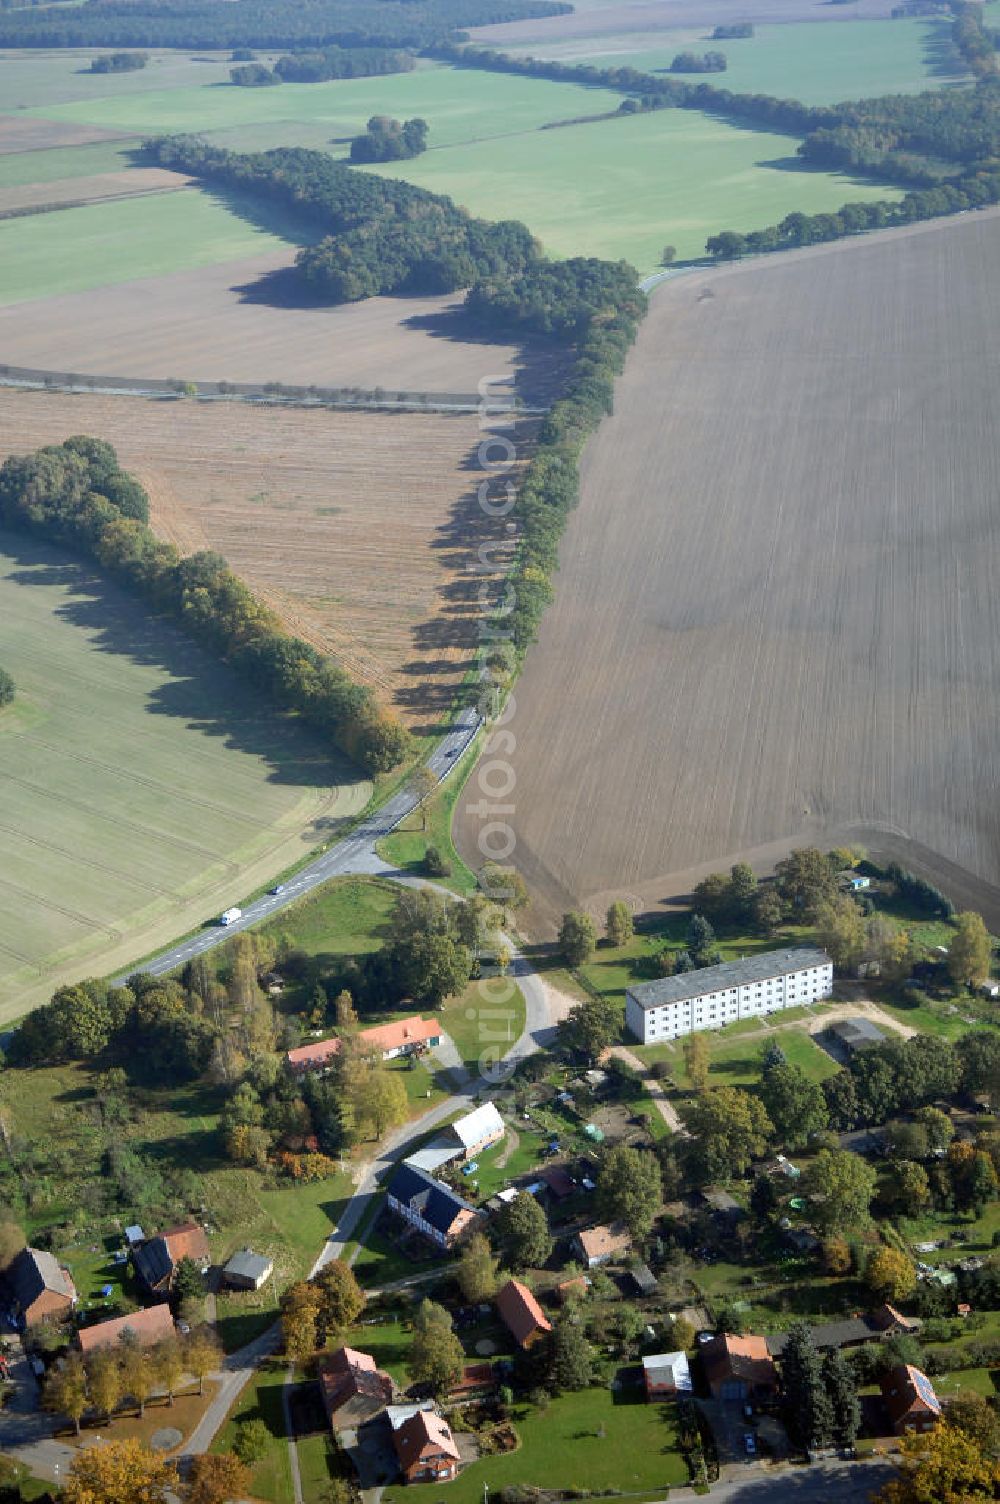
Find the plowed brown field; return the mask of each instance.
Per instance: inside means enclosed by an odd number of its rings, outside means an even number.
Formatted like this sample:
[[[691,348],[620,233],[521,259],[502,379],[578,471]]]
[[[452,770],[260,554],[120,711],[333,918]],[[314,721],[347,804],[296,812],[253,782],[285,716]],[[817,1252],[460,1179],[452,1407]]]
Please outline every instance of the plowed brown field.
[[[49,148],[73,146],[114,139],[123,139],[135,133],[106,129],[67,121],[51,120],[23,115],[0,115],[0,153],[20,152]]]
[[[527,399],[548,388],[546,361],[526,369],[526,354],[517,345],[482,344],[453,336],[450,316],[462,301],[454,297],[378,298],[336,307],[289,307],[274,303],[244,301],[243,288],[256,286],[261,278],[291,266],[297,249],[284,251],[0,308],[0,348],[5,364],[53,371],[144,378],[357,387],[436,393],[476,393],[481,376],[514,372]]]
[[[719,868],[748,853],[767,866],[787,844],[829,843],[847,833],[938,878],[957,900],[1000,919],[1000,652],[1000,447],[997,442],[996,393],[1000,354],[1000,219],[976,214],[906,234],[677,279],[656,295],[607,420],[586,452],[582,498],[565,537],[556,596],[519,687],[514,717],[515,858],[539,895],[538,922],[579,901],[597,910],[616,891],[651,903],[687,888],[698,869]],[[459,824],[462,852],[474,863],[481,821],[467,807],[483,793],[473,775]]]
[[[465,573],[475,542],[476,501],[466,459],[480,440],[476,415],[373,414],[252,408],[248,406],[4,391],[0,396],[0,455],[21,452],[83,432],[107,438],[150,491],[153,527],[186,551],[214,548],[274,606],[290,628],[328,652],[419,728],[449,704],[476,642],[475,579]]]

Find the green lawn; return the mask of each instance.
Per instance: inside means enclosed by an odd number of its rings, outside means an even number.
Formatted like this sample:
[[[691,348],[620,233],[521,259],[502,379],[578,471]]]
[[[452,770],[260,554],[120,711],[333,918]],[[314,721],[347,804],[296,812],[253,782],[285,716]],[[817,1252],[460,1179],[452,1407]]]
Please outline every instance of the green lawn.
[[[286,942],[310,956],[337,956],[368,953],[379,949],[388,936],[388,921],[399,895],[399,887],[377,878],[349,877],[333,879],[282,910],[279,917],[259,927],[260,932]]]
[[[49,214],[25,216],[0,222],[0,262],[4,267],[0,305],[113,284],[251,256],[306,242],[310,237],[299,224],[289,222],[258,202],[250,212],[240,212],[239,199],[228,197],[226,202],[195,187],[164,195],[149,195],[82,206]]]
[[[507,984],[502,994],[495,987],[495,981],[472,981],[463,995],[447,1000],[442,1011],[442,1025],[454,1042],[464,1062],[473,1071],[483,1059],[488,1066],[498,1051],[501,1056],[520,1037],[525,1025],[525,1001],[521,991],[512,981]]]
[[[241,894],[250,872],[261,878],[309,852],[318,840],[311,821],[360,810],[370,789],[312,739],[268,709],[180,633],[155,621],[145,608],[66,554],[10,536],[0,557],[0,620],[3,624],[3,663],[18,685],[18,697],[0,719],[0,825],[3,829],[3,903],[0,907],[0,1023],[48,997],[56,982],[122,965],[204,922]]]
[[[389,164],[375,170],[449,195],[476,215],[521,219],[555,256],[585,255],[629,259],[644,273],[659,267],[663,244],[672,243],[681,259],[703,255],[706,237],[719,229],[746,231],[766,226],[797,210],[809,213],[835,209],[848,200],[894,199],[900,191],[843,175],[803,169],[795,156],[796,138],[734,126],[693,111],[663,111],[509,137],[500,151],[490,139],[427,154],[410,162]]]
[[[419,811],[415,811],[402,822],[394,832],[377,843],[377,850],[384,860],[393,863],[401,869],[421,876],[425,875],[424,861],[428,845],[434,845],[452,868],[450,876],[436,880],[461,895],[469,895],[477,886],[476,877],[460,857],[452,842],[451,827],[454,806],[480,752],[480,739],[476,738],[445,781]]]
[[[404,74],[312,84],[286,84],[270,89],[247,89],[234,86],[179,88],[130,94],[78,101],[32,111],[47,118],[78,121],[109,128],[140,132],[232,132],[230,144],[239,149],[238,128],[268,126],[270,145],[282,144],[282,129],[304,123],[322,126],[329,142],[342,142],[362,129],[370,115],[384,113],[400,118],[421,117],[429,122],[431,150],[531,131],[545,123],[616,108],[621,97],[613,92],[446,67],[431,67]]]
[[[263,1419],[269,1431],[269,1445],[266,1454],[252,1469],[252,1487],[254,1497],[272,1504],[289,1504],[294,1498],[281,1392],[285,1374],[285,1363],[279,1360],[270,1360],[261,1366],[243,1392],[211,1447],[213,1452],[226,1452],[232,1449],[236,1428],[241,1421],[259,1418]]]
[[[819,26],[812,22],[757,26],[753,38],[718,42],[711,39],[711,26],[681,29],[668,35],[624,33],[575,39],[551,45],[538,44],[509,50],[586,63],[596,67],[628,66],[651,72],[666,69],[679,51],[721,51],[728,57],[726,73],[707,77],[706,82],[737,93],[761,93],[818,105],[885,94],[941,87],[964,78],[961,60],[950,46],[948,20],[906,19],[897,21],[851,21]]]
[[[614,1397],[606,1388],[591,1388],[581,1392],[558,1396],[543,1408],[516,1407],[513,1419],[522,1443],[516,1452],[485,1459],[466,1468],[453,1483],[389,1488],[384,1495],[387,1504],[433,1498],[434,1504],[480,1504],[487,1483],[491,1494],[506,1486],[520,1485],[548,1489],[585,1489],[598,1498],[603,1490],[616,1493],[650,1492],[661,1499],[667,1487],[687,1483],[688,1470],[677,1448],[674,1407],[642,1402],[633,1390]]]

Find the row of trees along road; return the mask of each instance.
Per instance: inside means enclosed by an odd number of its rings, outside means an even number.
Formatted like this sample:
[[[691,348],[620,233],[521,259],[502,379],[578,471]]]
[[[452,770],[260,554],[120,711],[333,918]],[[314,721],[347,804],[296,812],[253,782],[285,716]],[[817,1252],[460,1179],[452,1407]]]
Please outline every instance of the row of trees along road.
[[[401,724],[378,706],[370,690],[352,681],[344,671],[304,642],[287,634],[275,614],[255,597],[218,554],[203,551],[182,558],[175,546],[159,540],[148,526],[148,500],[138,481],[120,469],[113,446],[97,438],[78,436],[26,456],[10,457],[0,469],[0,518],[6,526],[39,535],[87,554],[160,610],[169,610],[192,637],[221,657],[282,710],[295,713],[351,757],[368,773],[387,771],[401,762],[410,744]]]

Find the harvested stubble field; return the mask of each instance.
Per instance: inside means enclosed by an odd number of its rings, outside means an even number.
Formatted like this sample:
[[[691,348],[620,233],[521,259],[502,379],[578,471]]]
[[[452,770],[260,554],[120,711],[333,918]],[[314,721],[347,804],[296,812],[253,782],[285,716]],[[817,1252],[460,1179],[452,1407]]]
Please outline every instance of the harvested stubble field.
[[[997,494],[1000,484],[995,408],[1000,312],[995,295],[1000,216],[977,214],[907,232],[676,279],[658,294],[617,391],[616,408],[586,452],[581,504],[566,534],[556,596],[517,692],[515,858],[542,898],[535,918],[541,926],[573,901],[600,907],[614,891],[651,904],[689,890],[694,864],[718,869],[747,853],[771,860],[788,844],[832,844],[846,833],[937,878],[959,902],[1000,918],[1000,754],[995,715],[1000,691]],[[459,847],[472,864],[479,825],[462,806]],[[466,803],[480,794],[473,774]]]
[[[475,476],[464,469],[479,438],[477,415],[400,414],[261,408],[244,405],[20,392],[5,394],[0,410],[0,456],[60,441],[77,432],[93,433],[113,443],[125,468],[137,474],[150,492],[153,527],[185,551],[216,549],[274,607],[290,629],[332,655],[419,730],[449,706],[470,661],[478,622],[475,578],[466,572],[476,541]]]
[[[379,298],[337,307],[282,306],[281,301],[245,301],[241,289],[259,287],[263,280],[287,270],[295,259],[294,247],[255,257],[78,293],[73,292],[0,308],[0,346],[4,363],[60,373],[81,373],[147,379],[299,384],[430,393],[475,393],[482,376],[518,374],[518,387],[528,401],[548,388],[555,367],[513,345],[482,344],[459,336],[454,314],[459,302],[453,297]]]
[[[363,806],[371,786],[289,722],[277,717],[182,635],[79,561],[22,536],[0,536],[0,660],[17,682],[18,696],[0,717],[0,1024],[42,1001],[58,984],[94,972],[114,972],[192,928],[309,852]]]

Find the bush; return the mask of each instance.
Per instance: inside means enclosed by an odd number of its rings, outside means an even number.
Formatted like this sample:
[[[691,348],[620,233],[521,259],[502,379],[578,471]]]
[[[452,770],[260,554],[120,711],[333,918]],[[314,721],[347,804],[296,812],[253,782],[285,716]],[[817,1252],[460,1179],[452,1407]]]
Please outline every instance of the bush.
[[[13,701],[16,691],[15,682],[9,673],[0,668],[0,708],[7,706]]]
[[[444,857],[437,845],[427,845],[423,864],[425,873],[431,877],[442,878],[452,875],[452,866]]]

